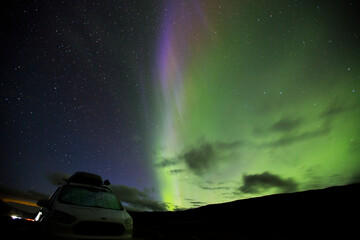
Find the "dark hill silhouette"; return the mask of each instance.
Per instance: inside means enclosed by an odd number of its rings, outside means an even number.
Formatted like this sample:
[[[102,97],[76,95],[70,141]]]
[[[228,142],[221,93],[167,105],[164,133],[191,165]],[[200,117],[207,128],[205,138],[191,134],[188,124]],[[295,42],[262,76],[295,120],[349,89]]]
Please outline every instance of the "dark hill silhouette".
[[[274,239],[321,239],[329,237],[335,237],[358,236],[360,194],[360,184],[352,184],[346,186],[332,187],[324,189],[284,194],[279,194],[230,202],[226,203],[209,205],[193,209],[177,212],[169,212],[133,213],[135,236],[151,239]]]
[[[352,184],[346,186],[332,187],[324,189],[285,194],[279,194],[218,204],[214,204],[178,212],[130,212],[134,220],[134,239],[214,239],[244,239],[359,239],[360,193],[360,184]],[[37,239],[37,224],[23,220],[12,220],[6,215],[15,210],[0,200],[1,224],[3,228],[3,236],[9,236],[21,239]]]

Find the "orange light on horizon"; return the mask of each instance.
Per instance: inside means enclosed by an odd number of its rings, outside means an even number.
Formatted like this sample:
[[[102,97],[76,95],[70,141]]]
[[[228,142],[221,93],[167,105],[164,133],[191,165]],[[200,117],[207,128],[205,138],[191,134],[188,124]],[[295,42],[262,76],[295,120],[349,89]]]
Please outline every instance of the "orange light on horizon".
[[[0,199],[4,202],[16,203],[25,205],[30,206],[39,207],[36,203],[29,201],[17,199],[7,198],[2,198]]]

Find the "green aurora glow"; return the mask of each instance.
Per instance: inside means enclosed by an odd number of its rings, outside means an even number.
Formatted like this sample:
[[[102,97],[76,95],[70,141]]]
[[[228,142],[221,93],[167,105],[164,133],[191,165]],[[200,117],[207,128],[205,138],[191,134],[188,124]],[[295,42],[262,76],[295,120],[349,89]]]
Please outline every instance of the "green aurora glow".
[[[263,1],[233,1],[233,4],[210,1],[182,6],[174,1],[169,4],[158,46],[159,58],[155,65],[158,73],[154,77],[155,93],[153,110],[157,116],[158,127],[151,134],[154,140],[152,148],[156,150],[153,159],[162,200],[172,209],[226,201],[288,191],[298,191],[348,183],[359,174],[359,130],[360,114],[359,101],[360,81],[359,40],[352,35],[350,27],[343,29],[344,21],[336,20],[334,9],[319,8],[316,4],[311,3],[292,9],[283,0],[269,6]],[[246,184],[252,184],[252,191],[245,191]],[[250,183],[245,182],[252,176],[254,180]]]

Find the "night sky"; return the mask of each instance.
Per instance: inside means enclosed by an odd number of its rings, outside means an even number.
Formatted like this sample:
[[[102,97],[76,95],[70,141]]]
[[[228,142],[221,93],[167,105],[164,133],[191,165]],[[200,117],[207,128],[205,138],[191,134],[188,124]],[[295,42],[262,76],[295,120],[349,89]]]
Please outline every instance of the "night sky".
[[[51,180],[53,176],[83,171],[96,173],[111,181],[115,189],[130,194],[122,200],[135,207],[158,210],[155,205],[172,210],[284,192],[292,192],[351,183],[360,180],[360,29],[358,25],[360,7],[358,1],[252,1],[232,0],[156,1],[9,1],[1,4],[0,125],[0,185],[19,190],[50,194],[56,189]]]

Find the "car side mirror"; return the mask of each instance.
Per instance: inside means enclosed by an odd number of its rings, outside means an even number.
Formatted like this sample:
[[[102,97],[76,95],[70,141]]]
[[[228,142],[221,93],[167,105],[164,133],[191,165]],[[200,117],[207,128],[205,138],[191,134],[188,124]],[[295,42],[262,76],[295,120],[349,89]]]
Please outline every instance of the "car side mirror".
[[[37,205],[41,207],[49,207],[49,200],[47,199],[41,199],[37,201]]]

